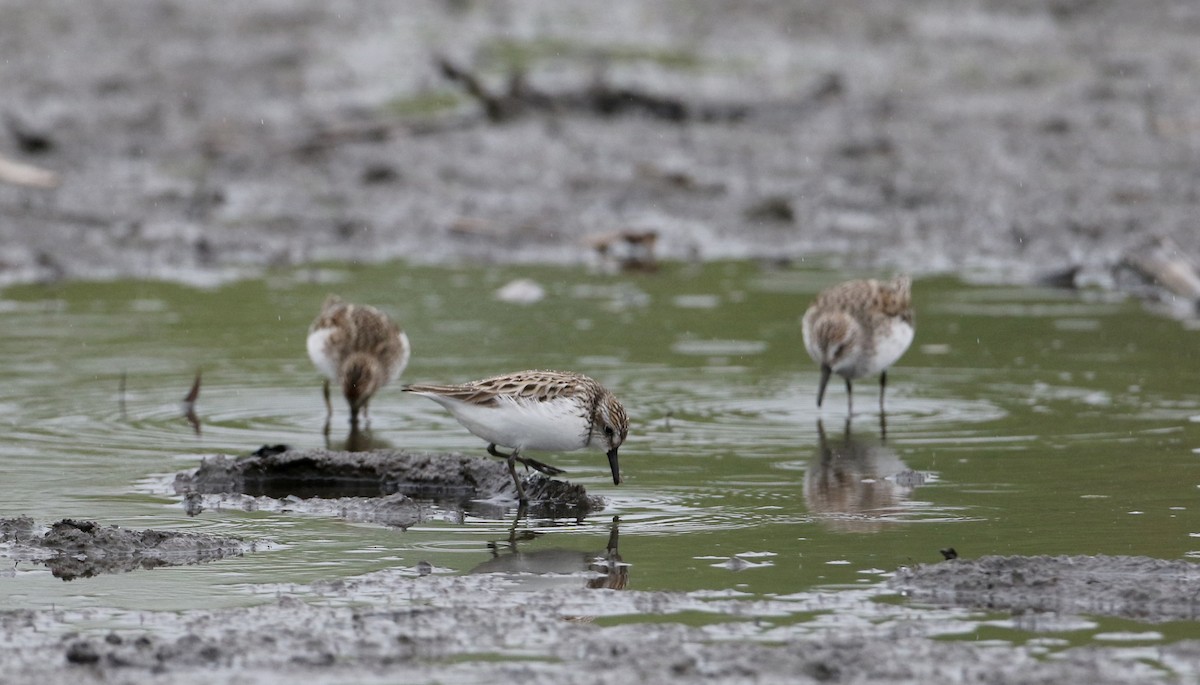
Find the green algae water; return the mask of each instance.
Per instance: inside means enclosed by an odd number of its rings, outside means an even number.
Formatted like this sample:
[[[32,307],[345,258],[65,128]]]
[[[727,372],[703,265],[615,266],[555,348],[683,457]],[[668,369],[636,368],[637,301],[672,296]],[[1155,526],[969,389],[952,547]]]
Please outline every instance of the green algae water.
[[[217,562],[61,582],[39,563],[20,562],[0,573],[0,609],[64,607],[171,610],[259,603],[283,588],[427,562],[437,573],[582,571],[617,538],[627,589],[775,597],[814,589],[868,586],[902,565],[938,562],[945,547],[970,557],[992,554],[1129,554],[1171,558],[1200,558],[1200,329],[1149,313],[1138,303],[1105,294],[972,286],[950,278],[921,278],[913,284],[918,327],[914,345],[889,374],[887,414],[879,416],[875,379],[855,383],[857,415],[847,420],[843,385],[832,382],[822,412],[814,404],[818,374],[800,340],[800,317],[818,289],[858,274],[742,263],[666,266],[654,273],[614,275],[560,267],[323,266],[286,271],[206,289],[156,282],[124,281],[11,287],[0,293],[1,517],[30,516],[42,524],[68,517],[132,527],[197,530],[263,541],[259,551]],[[247,453],[264,444],[324,447],[321,383],[305,354],[306,329],[327,292],[383,308],[403,324],[414,354],[400,382],[459,382],[529,368],[572,369],[598,378],[623,400],[631,419],[630,437],[620,452],[625,484],[613,487],[603,453],[575,452],[543,457],[608,502],[607,510],[577,520],[514,519],[514,510],[435,508],[431,520],[404,531],[293,512],[212,508],[190,518],[169,486],[173,473],[195,467],[204,455]],[[382,446],[486,455],[483,444],[434,403],[401,393],[395,384],[377,395],[371,406],[372,437]],[[529,305],[498,301],[495,291],[519,277],[542,284],[546,297]],[[180,405],[198,371],[202,380],[195,427],[183,418]],[[346,439],[347,414],[339,397],[333,420],[332,446]],[[520,576],[530,588],[550,582],[586,584],[576,575]],[[1200,637],[1200,626],[1173,625],[1169,637]]]

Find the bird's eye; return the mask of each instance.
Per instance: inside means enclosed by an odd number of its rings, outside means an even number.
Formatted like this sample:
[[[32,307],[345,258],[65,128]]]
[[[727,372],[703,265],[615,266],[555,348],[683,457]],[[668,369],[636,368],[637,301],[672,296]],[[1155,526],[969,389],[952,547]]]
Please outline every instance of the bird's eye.
[[[605,426],[604,431],[607,438],[612,438],[614,434],[614,429],[610,426]]]

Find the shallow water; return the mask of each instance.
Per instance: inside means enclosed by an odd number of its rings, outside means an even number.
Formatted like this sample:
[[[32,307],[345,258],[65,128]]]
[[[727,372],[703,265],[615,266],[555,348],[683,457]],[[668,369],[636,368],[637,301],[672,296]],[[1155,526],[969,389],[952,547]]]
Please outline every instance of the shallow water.
[[[403,265],[306,268],[208,289],[135,281],[11,287],[0,298],[0,407],[5,427],[0,456],[4,485],[0,516],[30,515],[42,523],[73,516],[126,526],[201,530],[265,541],[261,551],[210,564],[105,576],[63,583],[38,564],[21,562],[0,575],[0,609],[28,607],[180,609],[261,603],[283,588],[429,561],[438,573],[543,569],[576,574],[549,578],[521,577],[526,587],[588,582],[582,572],[616,531],[628,589],[729,592],[769,598],[829,586],[870,585],[900,565],[938,561],[947,546],[963,554],[1137,554],[1168,558],[1200,557],[1200,393],[1197,331],[1116,297],[1024,288],[977,287],[944,277],[916,281],[917,335],[914,346],[889,375],[886,422],[880,421],[874,380],[856,384],[856,416],[847,427],[844,388],[834,380],[823,413],[815,408],[817,372],[799,341],[799,318],[816,290],[849,275],[725,262],[704,266],[671,265],[654,274],[608,275],[555,267],[434,268]],[[626,404],[633,426],[621,456],[626,482],[614,488],[602,453],[577,452],[546,457],[608,502],[608,510],[581,520],[515,520],[493,508],[437,508],[435,519],[405,531],[290,512],[211,510],[190,519],[169,487],[170,476],[215,453],[243,454],[263,444],[323,446],[320,384],[304,353],[305,331],[325,293],[379,305],[403,321],[415,351],[402,381],[453,382],[527,368],[565,368],[589,373],[613,389]],[[372,438],[405,449],[462,451],[486,457],[482,445],[434,403],[387,387],[372,405]],[[497,302],[492,293],[518,276],[532,278],[547,288],[545,300],[527,305]],[[179,412],[197,369],[202,373],[197,434]],[[1022,632],[1000,622],[977,630],[1009,641]],[[333,446],[345,438],[345,403],[335,405]],[[1172,624],[1162,638],[1200,637],[1196,625]],[[1103,641],[1115,623],[1101,620],[1082,639]]]

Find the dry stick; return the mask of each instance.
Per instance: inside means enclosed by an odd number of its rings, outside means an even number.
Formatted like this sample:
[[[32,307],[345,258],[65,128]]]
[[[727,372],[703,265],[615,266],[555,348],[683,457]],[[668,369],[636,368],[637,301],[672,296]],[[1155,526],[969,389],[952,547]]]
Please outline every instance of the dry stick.
[[[581,91],[549,94],[530,87],[523,71],[516,70],[510,75],[507,92],[500,94],[491,93],[477,75],[442,56],[436,56],[434,61],[447,79],[460,83],[469,95],[480,102],[489,121],[496,123],[510,120],[525,111],[538,110],[570,110],[585,111],[604,116],[614,116],[636,111],[658,119],[679,122],[692,118],[704,120],[734,120],[742,118],[748,113],[746,107],[694,107],[677,98],[661,96],[629,88],[614,87],[599,77]]]
[[[481,80],[472,73],[454,64],[444,56],[436,56],[435,60],[442,73],[447,79],[461,83],[468,94],[476,99],[483,105],[486,116],[491,122],[499,122],[512,117],[515,113],[514,109],[517,104],[512,98],[505,98],[491,94],[483,85]]]

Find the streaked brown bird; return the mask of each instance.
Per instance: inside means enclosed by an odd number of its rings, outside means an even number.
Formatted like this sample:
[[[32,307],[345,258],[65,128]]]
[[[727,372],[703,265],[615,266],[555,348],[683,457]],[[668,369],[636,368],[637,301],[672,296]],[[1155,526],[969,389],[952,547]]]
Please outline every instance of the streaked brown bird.
[[[835,373],[845,379],[848,398],[848,409],[852,412],[852,380],[878,373],[880,377],[880,410],[883,411],[888,369],[906,352],[914,337],[914,313],[911,301],[911,279],[907,276],[898,276],[888,283],[870,279],[845,282],[821,291],[802,318],[802,334],[806,349],[813,360],[820,365],[821,375],[816,404],[820,407],[831,374]]]
[[[608,459],[614,484],[621,482],[617,451],[628,435],[628,420],[623,406],[613,394],[598,382],[582,374],[552,371],[525,371],[457,385],[408,385],[403,390],[428,397],[443,406],[471,433],[488,442],[489,455],[505,458],[520,500],[527,501],[526,493],[515,469],[517,461],[550,476],[561,474],[562,470],[523,456],[525,451],[571,451],[589,447],[604,449]],[[497,451],[496,446],[512,448],[512,452],[505,454]]]
[[[310,359],[325,379],[323,389],[327,412],[325,427],[327,433],[333,409],[330,394],[331,382],[338,385],[349,406],[351,427],[358,428],[360,411],[367,418],[370,399],[383,387],[398,377],[407,365],[411,352],[407,336],[393,320],[375,307],[348,303],[335,295],[329,295],[323,303],[321,311],[310,327],[307,339],[307,350]]]

